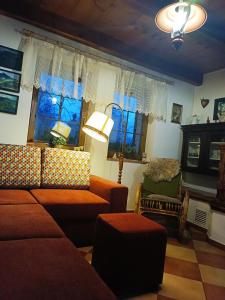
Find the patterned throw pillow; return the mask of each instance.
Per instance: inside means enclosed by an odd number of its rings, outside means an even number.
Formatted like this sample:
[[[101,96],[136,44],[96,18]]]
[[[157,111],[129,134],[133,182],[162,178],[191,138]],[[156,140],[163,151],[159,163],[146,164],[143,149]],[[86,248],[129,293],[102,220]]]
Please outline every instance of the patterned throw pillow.
[[[63,149],[51,148],[46,148],[42,150],[42,176],[41,186],[48,188],[62,188],[87,189],[89,188],[90,168],[90,153],[86,152],[67,150]]]
[[[40,148],[36,147],[25,146],[9,145],[0,145],[0,187],[7,188],[37,188],[40,186],[41,178],[41,152]]]

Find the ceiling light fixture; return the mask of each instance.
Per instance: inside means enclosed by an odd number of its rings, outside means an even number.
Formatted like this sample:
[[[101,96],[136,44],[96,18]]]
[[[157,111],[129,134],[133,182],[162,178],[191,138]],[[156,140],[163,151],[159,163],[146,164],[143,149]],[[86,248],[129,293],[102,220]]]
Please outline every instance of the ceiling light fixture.
[[[198,29],[203,26],[207,18],[207,14],[204,8],[198,4],[194,4],[190,3],[192,1],[187,1],[179,0],[179,2],[171,4],[161,9],[157,14],[155,18],[155,22],[158,28],[163,31],[167,33],[171,33],[172,44],[176,50],[182,46],[183,42],[183,37],[184,33],[192,32]]]

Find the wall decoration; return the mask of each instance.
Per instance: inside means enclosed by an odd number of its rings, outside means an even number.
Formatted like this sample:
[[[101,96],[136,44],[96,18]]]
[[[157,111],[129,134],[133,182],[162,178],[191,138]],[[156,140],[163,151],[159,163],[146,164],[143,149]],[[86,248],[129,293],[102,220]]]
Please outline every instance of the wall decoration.
[[[221,122],[225,122],[225,98],[217,98],[219,99],[215,99],[214,106],[213,120],[219,120]]]
[[[3,46],[0,45],[0,66],[3,67],[19,71],[21,71],[22,68],[23,52]]]
[[[2,90],[11,91],[9,92],[19,93],[21,76],[19,73],[8,71],[0,68],[0,89]]]
[[[202,98],[201,100],[201,104],[204,109],[209,103],[209,99],[206,99]]]
[[[0,112],[11,114],[17,114],[18,101],[19,97],[19,96],[2,92],[0,90]]]
[[[171,118],[171,122],[179,124],[181,124],[182,118],[182,116],[183,106],[179,104],[173,103],[172,112]]]

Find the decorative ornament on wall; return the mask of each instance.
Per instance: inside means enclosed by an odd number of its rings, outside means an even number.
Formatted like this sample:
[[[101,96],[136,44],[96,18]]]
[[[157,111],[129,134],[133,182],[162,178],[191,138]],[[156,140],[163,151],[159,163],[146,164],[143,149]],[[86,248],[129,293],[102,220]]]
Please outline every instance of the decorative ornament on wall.
[[[202,98],[201,100],[201,104],[204,109],[209,103],[209,99],[206,99]]]

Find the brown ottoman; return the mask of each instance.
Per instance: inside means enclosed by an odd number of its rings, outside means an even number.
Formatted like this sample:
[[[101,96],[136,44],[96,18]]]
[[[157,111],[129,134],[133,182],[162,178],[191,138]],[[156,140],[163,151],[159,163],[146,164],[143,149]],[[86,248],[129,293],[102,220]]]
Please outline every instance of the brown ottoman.
[[[156,289],[163,279],[164,264],[167,238],[166,229],[162,226],[140,215],[133,213],[116,213],[112,214],[102,214],[98,216],[96,227],[96,237],[93,250],[92,264],[98,273],[105,282],[114,292],[118,296],[129,296],[138,293],[146,292]]]

